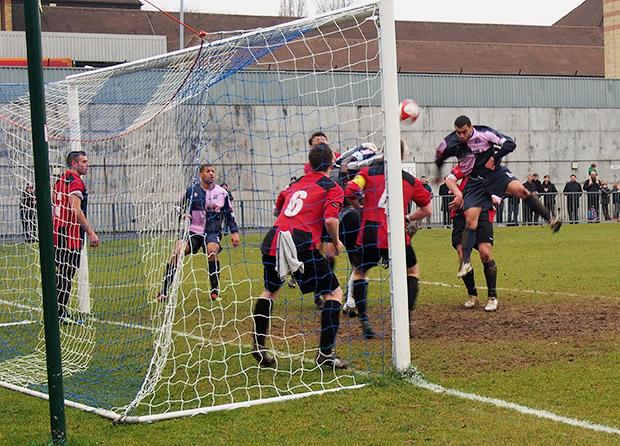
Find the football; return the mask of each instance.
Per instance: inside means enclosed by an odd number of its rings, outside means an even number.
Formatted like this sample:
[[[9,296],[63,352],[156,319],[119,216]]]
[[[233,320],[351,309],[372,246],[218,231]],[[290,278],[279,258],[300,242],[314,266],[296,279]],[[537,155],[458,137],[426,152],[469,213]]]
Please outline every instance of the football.
[[[401,102],[399,107],[400,113],[400,121],[411,124],[416,121],[419,115],[420,111],[419,105],[414,101],[410,99],[406,99]]]

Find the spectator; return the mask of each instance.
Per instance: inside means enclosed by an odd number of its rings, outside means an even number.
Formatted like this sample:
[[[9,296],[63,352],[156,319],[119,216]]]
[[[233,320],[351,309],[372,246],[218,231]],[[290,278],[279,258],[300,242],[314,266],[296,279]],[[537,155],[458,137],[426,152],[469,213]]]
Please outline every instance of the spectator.
[[[596,165],[595,163],[592,163],[588,170],[588,175],[591,175],[592,171],[595,171],[597,166]]]
[[[585,181],[583,186],[583,190],[587,192],[588,221],[593,221],[597,222],[600,221],[598,216],[599,212],[600,195],[601,183],[597,176],[597,170],[591,170],[589,178]]]
[[[620,214],[620,192],[618,183],[614,183],[616,184],[613,184],[612,192],[613,214],[613,219],[616,220],[619,218]]]
[[[424,189],[425,189],[429,192],[431,196],[432,201],[433,193],[432,189],[429,183],[428,182],[427,178],[424,176],[420,176],[420,181]],[[431,218],[430,213],[426,218],[426,223],[427,229],[431,229]]]
[[[608,186],[607,182],[603,182],[601,189],[601,206],[603,217],[606,221],[610,219],[609,209],[610,197],[612,191]]]
[[[32,184],[28,184],[23,192],[22,191],[20,202],[20,220],[21,218],[26,243],[31,243],[35,242],[37,237],[36,230],[36,200],[34,191],[34,187]]]
[[[226,182],[223,182],[221,185],[221,186],[228,194],[228,198],[231,203],[234,199],[233,195],[232,194],[229,190],[228,186]]]
[[[528,191],[534,196],[538,196],[538,188],[536,184],[533,179],[533,175],[528,173],[527,177],[526,182],[523,183],[524,188]],[[524,224],[529,225],[533,224],[534,220],[534,212],[530,206],[523,202],[523,218]]]
[[[567,207],[569,218],[569,223],[572,224],[577,223],[579,219],[578,215],[579,213],[579,200],[582,193],[582,189],[580,184],[576,181],[576,177],[573,173],[570,177],[570,181],[566,183],[563,192],[565,194],[567,202]]]
[[[555,208],[555,198],[558,192],[554,184],[550,182],[550,177],[548,174],[544,176],[544,179],[541,185],[541,193],[544,194],[543,199],[546,208],[551,212],[553,212]]]
[[[441,198],[441,204],[442,218],[443,226],[446,228],[451,225],[451,211],[449,207],[450,202],[452,201],[453,195],[445,182],[440,185],[438,193]]]

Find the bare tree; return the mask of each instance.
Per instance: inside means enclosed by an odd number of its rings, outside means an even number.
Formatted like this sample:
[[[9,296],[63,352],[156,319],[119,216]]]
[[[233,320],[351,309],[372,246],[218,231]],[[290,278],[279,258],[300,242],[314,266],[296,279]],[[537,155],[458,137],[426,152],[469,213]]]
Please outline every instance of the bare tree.
[[[338,9],[350,6],[357,2],[355,0],[312,0],[315,7],[316,14],[320,14]]]
[[[279,16],[296,17],[302,17],[306,15],[306,7],[305,0],[280,0]]]

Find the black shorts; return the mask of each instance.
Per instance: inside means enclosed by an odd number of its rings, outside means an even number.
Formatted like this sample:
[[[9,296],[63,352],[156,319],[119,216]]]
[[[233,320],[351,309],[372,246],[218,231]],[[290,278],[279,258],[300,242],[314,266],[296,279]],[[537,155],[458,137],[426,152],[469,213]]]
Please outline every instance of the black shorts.
[[[474,207],[480,207],[484,209],[489,209],[493,205],[491,195],[502,197],[510,182],[519,180],[505,167],[500,165],[491,173],[483,179],[475,178],[469,178],[463,191],[464,203],[464,210]]]
[[[387,249],[378,248],[376,244],[368,245],[369,246],[357,247],[350,254],[351,263],[358,269],[365,273],[367,271],[371,268],[385,262],[389,262],[389,250]],[[406,257],[406,267],[411,268],[417,264],[417,257],[411,245],[406,245],[405,249]]]
[[[304,263],[304,272],[297,271],[294,275],[302,293],[326,294],[335,291],[340,285],[327,260],[317,249],[297,251],[298,259]],[[276,269],[276,257],[263,254],[264,278],[265,288],[272,293],[276,292],[284,283],[280,278]]]
[[[189,236],[189,242],[191,249],[191,253],[195,255],[201,248],[206,255],[207,251],[207,243],[217,243],[219,247],[218,252],[221,252],[220,237],[214,234],[210,235],[198,234],[190,231]]]
[[[342,242],[347,250],[352,252],[356,247],[356,241],[360,228],[361,218],[360,211],[356,210],[351,207],[347,207],[339,214],[339,235]]]
[[[493,225],[489,218],[489,211],[486,210],[481,212],[480,216],[478,220],[478,225],[476,233],[476,243],[473,247],[478,250],[478,243],[489,243],[493,246]],[[462,244],[462,235],[465,228],[465,218],[462,214],[453,218],[452,245],[455,249],[457,245]]]

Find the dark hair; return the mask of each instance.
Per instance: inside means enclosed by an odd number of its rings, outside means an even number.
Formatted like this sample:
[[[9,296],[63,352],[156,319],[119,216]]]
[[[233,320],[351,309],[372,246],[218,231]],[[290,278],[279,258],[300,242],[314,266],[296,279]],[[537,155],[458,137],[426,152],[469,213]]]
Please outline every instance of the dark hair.
[[[465,126],[471,127],[471,123],[470,119],[466,116],[464,115],[460,115],[462,116],[457,117],[453,125],[457,128],[461,128]]]
[[[332,166],[333,158],[333,153],[329,145],[325,144],[320,144],[312,147],[309,153],[308,159],[312,170],[320,172],[325,172]]]
[[[292,178],[291,176],[290,183],[291,184],[292,184],[298,181],[297,177],[293,176]]]
[[[71,151],[67,156],[66,160],[66,164],[69,168],[70,167],[72,166],[72,162],[77,160],[79,156],[86,156],[86,152],[82,151]]]
[[[311,135],[308,141],[308,143],[311,147],[312,145],[312,140],[316,137],[324,137],[327,141],[327,137],[323,132],[317,131]]]
[[[209,167],[214,167],[213,164],[207,163],[200,165],[199,170],[200,174],[201,173]]]

